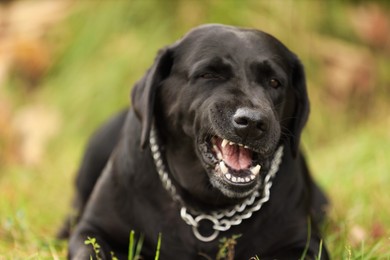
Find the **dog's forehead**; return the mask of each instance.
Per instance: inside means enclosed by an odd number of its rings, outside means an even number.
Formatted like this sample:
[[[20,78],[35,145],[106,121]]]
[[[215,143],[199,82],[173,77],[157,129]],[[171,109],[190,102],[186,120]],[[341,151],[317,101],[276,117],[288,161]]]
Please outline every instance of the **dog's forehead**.
[[[205,26],[197,27],[185,35],[176,45],[179,51],[181,56],[187,60],[189,59],[194,60],[206,58],[211,55],[220,56],[238,56],[242,58],[256,58],[256,56],[262,56],[277,57],[280,59],[284,59],[287,55],[288,50],[282,43],[272,36],[264,32],[253,29],[244,29],[230,26],[218,25],[207,25]]]

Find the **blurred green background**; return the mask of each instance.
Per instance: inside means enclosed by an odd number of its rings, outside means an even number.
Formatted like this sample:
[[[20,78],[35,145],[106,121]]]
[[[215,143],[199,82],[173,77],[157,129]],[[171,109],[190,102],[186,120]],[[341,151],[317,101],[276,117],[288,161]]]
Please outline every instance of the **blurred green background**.
[[[132,86],[152,63],[158,49],[175,41],[191,28],[203,23],[221,23],[261,29],[277,37],[300,57],[305,66],[312,107],[310,119],[303,136],[303,146],[315,177],[328,194],[332,202],[328,219],[323,226],[325,241],[334,259],[390,259],[390,110],[390,3],[385,1],[201,0],[150,0],[116,1],[37,0],[33,1],[1,1],[0,6],[0,259],[63,259],[66,255],[66,243],[54,240],[54,235],[65,215],[70,209],[74,178],[86,141],[95,128],[112,114],[129,104],[129,94]]]

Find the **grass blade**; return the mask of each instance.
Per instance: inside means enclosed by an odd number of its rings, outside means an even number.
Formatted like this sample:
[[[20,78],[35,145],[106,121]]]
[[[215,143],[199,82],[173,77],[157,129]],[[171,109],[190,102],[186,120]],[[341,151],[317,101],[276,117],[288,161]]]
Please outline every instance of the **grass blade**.
[[[159,233],[157,247],[156,251],[155,260],[158,260],[160,255],[161,241],[162,235],[163,234]]]
[[[322,255],[323,240],[321,238],[319,247],[319,251],[318,255],[317,260],[320,260]]]
[[[131,230],[130,233],[129,243],[129,247],[128,260],[133,260],[134,258],[134,234],[135,234],[134,230]]]
[[[135,252],[135,260],[141,255],[142,245],[143,247],[144,236],[145,235],[141,234],[137,243],[136,249]]]
[[[304,260],[307,254],[309,248],[311,237],[311,220],[309,216],[308,219],[308,229],[307,240],[305,248],[303,253],[300,259],[303,260]]]

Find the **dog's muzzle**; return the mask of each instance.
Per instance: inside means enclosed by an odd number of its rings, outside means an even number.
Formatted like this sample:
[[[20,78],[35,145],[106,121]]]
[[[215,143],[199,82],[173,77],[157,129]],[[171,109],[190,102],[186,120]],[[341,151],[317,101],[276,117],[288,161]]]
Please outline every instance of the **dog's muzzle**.
[[[163,163],[162,154],[159,148],[156,130],[155,130],[153,126],[150,134],[150,147],[157,171],[163,186],[170,194],[173,200],[177,202],[181,206],[180,215],[184,222],[192,227],[193,235],[199,240],[203,242],[210,242],[216,239],[221,231],[228,231],[232,226],[241,224],[243,220],[250,218],[253,214],[261,209],[262,205],[268,201],[270,197],[270,191],[274,177],[277,172],[282,161],[283,153],[283,146],[280,146],[273,157],[270,169],[266,175],[265,175],[263,184],[260,189],[255,191],[241,203],[226,209],[213,211],[205,213],[198,210],[194,210],[185,205],[185,203],[177,192],[175,187],[169,177],[165,164]],[[206,235],[201,233],[201,222],[207,221],[212,224],[212,232]],[[243,162],[238,162],[238,165],[248,160],[242,158]],[[250,177],[254,174],[251,170]],[[260,169],[255,171],[257,175]],[[246,181],[245,177],[241,177]],[[234,146],[232,149],[237,149]],[[228,144],[222,144],[225,146]]]

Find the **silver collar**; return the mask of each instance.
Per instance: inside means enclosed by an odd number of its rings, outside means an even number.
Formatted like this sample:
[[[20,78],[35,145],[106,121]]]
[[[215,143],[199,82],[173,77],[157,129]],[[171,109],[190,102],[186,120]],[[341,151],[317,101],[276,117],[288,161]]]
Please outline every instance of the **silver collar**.
[[[241,203],[227,209],[213,211],[206,213],[202,212],[186,207],[184,202],[177,192],[175,187],[170,179],[166,168],[163,162],[156,131],[152,126],[149,140],[152,154],[156,168],[163,186],[170,194],[173,200],[180,204],[181,208],[180,213],[181,218],[189,225],[192,226],[193,233],[197,239],[203,242],[209,242],[214,240],[219,234],[219,232],[229,230],[234,225],[239,225],[242,221],[251,217],[253,213],[259,211],[263,204],[269,200],[270,196],[270,187],[271,189],[273,179],[278,170],[282,160],[283,154],[283,146],[279,146],[272,161],[270,169],[264,179],[262,187],[262,194],[258,191],[253,192],[251,196],[246,199]],[[208,221],[212,223],[213,233],[210,235],[202,235],[199,230],[201,220],[202,221]]]

